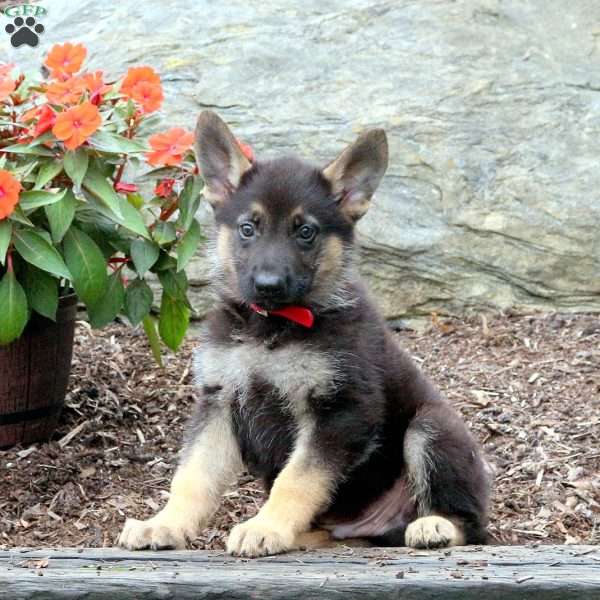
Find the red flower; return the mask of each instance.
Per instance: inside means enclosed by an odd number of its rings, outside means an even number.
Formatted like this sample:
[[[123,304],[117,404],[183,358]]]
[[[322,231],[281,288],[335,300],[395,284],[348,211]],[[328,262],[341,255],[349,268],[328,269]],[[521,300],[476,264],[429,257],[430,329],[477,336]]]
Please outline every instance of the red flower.
[[[164,198],[168,198],[171,194],[173,190],[173,187],[175,183],[175,179],[171,178],[164,178],[157,184],[154,191],[155,195]]]
[[[138,187],[136,184],[120,182],[116,182],[114,185],[114,189],[118,192],[132,193],[138,191]]]
[[[192,133],[188,132],[181,128],[173,128],[166,132],[152,136],[149,141],[153,151],[146,153],[146,161],[153,166],[164,165],[172,166],[180,164],[186,151],[191,147],[194,137]]]
[[[31,143],[34,140],[31,134],[28,130],[22,133],[21,133],[17,136],[16,143],[19,144],[23,145]]]
[[[82,79],[86,88],[90,95],[90,101],[95,105],[100,104],[103,95],[109,92],[112,88],[112,86],[104,83],[103,75],[103,71],[97,71],[94,73],[83,74]]]
[[[79,71],[87,53],[86,48],[81,44],[73,44],[68,42],[62,45],[57,44],[52,47],[46,59],[45,64],[51,71],[53,77],[62,79]]]
[[[21,185],[19,181],[15,179],[11,173],[5,170],[0,170],[0,220],[3,220],[12,214],[18,202],[21,189]]]
[[[52,108],[48,105],[44,105],[39,108],[37,116],[39,117],[39,119],[33,130],[32,134],[33,138],[36,138],[48,131],[53,127],[56,121],[56,114]]]
[[[254,154],[252,147],[238,140],[237,141],[239,146],[241,150],[244,155],[250,162],[254,162],[255,157]]]
[[[82,104],[71,108],[61,113],[57,117],[56,122],[52,130],[55,136],[60,140],[64,141],[66,149],[73,150],[81,145],[100,127],[102,120],[98,108],[89,102],[86,102]]]

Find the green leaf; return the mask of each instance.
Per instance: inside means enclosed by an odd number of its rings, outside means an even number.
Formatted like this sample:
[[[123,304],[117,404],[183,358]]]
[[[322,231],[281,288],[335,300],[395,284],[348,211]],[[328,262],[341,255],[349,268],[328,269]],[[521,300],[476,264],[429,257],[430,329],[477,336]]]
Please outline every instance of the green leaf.
[[[39,191],[40,190],[27,191],[21,192],[19,203],[21,208],[26,211],[33,210],[42,206],[50,205],[60,201],[64,196],[67,190],[65,188],[59,192]]]
[[[158,179],[167,178],[177,178],[181,173],[181,169],[180,164],[176,166],[169,166],[159,167],[146,172],[137,177],[135,181],[144,182],[154,182]]]
[[[89,157],[86,151],[82,148],[79,148],[73,151],[66,151],[64,158],[64,169],[66,173],[71,179],[77,188],[80,188],[87,171],[89,162]]]
[[[107,228],[94,220],[90,221],[86,220],[87,212],[85,209],[81,209],[79,205],[76,214],[77,222],[77,228],[81,230],[89,236],[96,244],[100,249],[104,256],[106,261],[115,254],[114,248],[110,242],[111,233],[114,234],[113,223],[110,224],[111,228],[107,230]]]
[[[139,210],[144,206],[144,199],[142,195],[136,192],[132,193],[127,193],[127,201],[135,208]]]
[[[44,146],[31,145],[19,144],[13,144],[15,145],[8,146],[1,149],[1,152],[7,152],[17,154],[24,154],[42,156],[50,157],[54,157],[55,155],[53,152]]]
[[[179,229],[188,230],[195,216],[201,201],[200,193],[203,187],[203,179],[199,176],[191,176],[186,179],[183,190],[179,199],[179,215],[177,223]]]
[[[67,232],[64,238],[64,252],[66,262],[72,274],[71,281],[76,292],[89,309],[102,298],[106,290],[108,283],[106,268],[106,261],[101,251],[94,241],[86,233],[72,226]]]
[[[34,227],[34,225],[25,215],[21,207],[17,205],[17,206],[12,214],[9,218],[12,221],[14,221],[30,227]]]
[[[36,232],[39,235],[49,244],[52,246],[53,245],[52,238],[50,234],[50,233],[43,229],[39,228],[38,228]]]
[[[165,292],[163,292],[161,303],[159,322],[159,332],[161,337],[164,342],[171,350],[176,351],[182,343],[189,324],[190,311],[186,304],[180,300],[174,298]]]
[[[58,281],[49,274],[28,264],[24,276],[24,282],[25,290],[30,307],[39,314],[55,321],[58,304]]]
[[[202,239],[201,229],[198,221],[194,219],[191,224],[189,229],[177,245],[177,271],[184,269],[197,250]]]
[[[11,271],[6,273],[0,282],[0,312],[0,345],[8,344],[19,337],[22,333],[28,320],[28,314],[27,299],[25,293],[15,277],[14,272]]]
[[[154,273],[159,273],[166,270],[176,269],[176,260],[165,251],[162,249],[159,258],[150,270]]]
[[[126,138],[120,135],[102,131],[99,131],[89,138],[90,145],[101,151],[112,153],[123,154],[138,153],[145,152],[149,149],[147,145],[139,141]]]
[[[121,277],[121,273],[118,270],[109,277],[107,289],[99,301],[92,305],[88,305],[88,313],[90,318],[90,322],[94,328],[100,328],[114,321],[123,306],[125,298],[125,291]]]
[[[151,237],[140,213],[124,198],[120,197],[117,203],[121,212],[121,217],[117,216],[92,194],[86,191],[87,209],[87,219],[84,215],[85,207],[79,209],[78,218],[89,222],[100,223],[99,214],[112,223],[115,223],[134,233],[151,240]]]
[[[151,289],[147,283],[142,279],[136,279],[127,287],[125,299],[125,312],[132,325],[135,326],[145,317],[150,313],[153,301],[153,294]]]
[[[83,186],[86,190],[97,198],[108,207],[113,214],[119,219],[123,219],[121,204],[122,198],[114,189],[112,185],[106,177],[101,172],[97,170],[95,165],[89,167],[86,174],[83,182]]]
[[[71,280],[71,274],[57,250],[40,235],[33,231],[20,229],[15,231],[13,235],[15,248],[24,260],[33,265],[56,276]]]
[[[176,272],[173,270],[167,270],[158,272],[158,277],[162,287],[166,294],[167,294],[174,298],[187,304],[187,297],[188,281],[185,272]]]
[[[135,240],[131,243],[130,252],[131,256],[137,271],[138,275],[143,276],[156,262],[160,253],[159,247],[155,244],[146,240]]]
[[[175,225],[171,222],[167,222],[159,221],[156,226],[153,232],[153,237],[156,242],[160,245],[164,245],[174,241],[176,238],[176,232]]]
[[[61,242],[66,232],[71,225],[75,214],[76,206],[77,202],[72,190],[69,187],[61,200],[53,204],[45,206],[45,212],[49,223],[53,241],[57,243]]]
[[[35,191],[41,189],[63,170],[63,161],[55,159],[42,163],[38,171],[34,187]]]
[[[148,239],[152,239],[148,231],[141,215],[137,209],[129,203],[127,199],[120,197],[120,206],[122,214],[122,218],[119,222],[121,225],[130,231]]]
[[[153,356],[157,364],[163,368],[163,364],[160,349],[160,341],[156,327],[156,319],[150,315],[147,315],[143,320],[143,326],[151,348]]]
[[[7,251],[8,247],[10,243],[12,232],[12,225],[11,221],[7,220],[2,220],[0,223],[0,264],[4,265]]]
[[[35,138],[30,142],[29,146],[34,147],[39,146],[48,142],[57,141],[52,131],[47,131],[47,132]]]
[[[13,166],[11,166],[11,170],[14,176],[24,182],[35,182],[35,176],[33,176],[33,172],[39,167],[40,161],[35,159],[31,160],[28,160],[20,164],[16,164]]]

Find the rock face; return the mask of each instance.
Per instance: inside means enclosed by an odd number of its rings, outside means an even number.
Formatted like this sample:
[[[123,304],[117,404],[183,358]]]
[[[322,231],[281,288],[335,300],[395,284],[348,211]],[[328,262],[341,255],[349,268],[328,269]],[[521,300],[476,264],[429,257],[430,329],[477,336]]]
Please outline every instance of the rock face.
[[[117,74],[133,64],[151,64],[162,73],[167,98],[163,109],[171,124],[191,127],[200,108],[213,107],[261,157],[294,152],[324,165],[364,127],[385,127],[391,146],[391,165],[370,212],[359,225],[363,247],[361,268],[388,317],[437,311],[455,313],[473,309],[510,307],[600,311],[600,3],[596,0],[421,0],[343,0],[290,2],[283,0],[209,2],[196,0],[98,2],[94,0],[47,0],[46,33],[38,48],[10,48],[6,35],[0,43],[0,55],[20,64],[34,64],[54,41],[83,41],[91,51],[91,64]],[[199,313],[207,306],[205,266],[200,256],[192,269]]]

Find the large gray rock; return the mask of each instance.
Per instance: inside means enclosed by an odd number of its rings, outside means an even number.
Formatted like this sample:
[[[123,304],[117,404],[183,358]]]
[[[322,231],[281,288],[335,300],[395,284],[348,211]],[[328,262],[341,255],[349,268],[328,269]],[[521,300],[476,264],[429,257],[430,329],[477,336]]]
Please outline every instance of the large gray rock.
[[[454,313],[473,308],[510,307],[600,311],[600,3],[596,0],[421,0],[328,0],[280,0],[211,2],[194,0],[120,0],[116,2],[48,0],[45,35],[39,49],[11,49],[5,36],[0,50],[13,61],[32,63],[56,41],[81,40],[91,49],[91,64],[119,75],[131,64],[151,64],[162,73],[167,99],[163,108],[169,124],[191,127],[200,108],[214,107],[261,156],[295,152],[322,164],[331,158],[365,126],[385,127],[391,142],[391,165],[371,211],[360,224],[363,245],[362,270],[389,317],[438,311]],[[200,313],[206,308],[206,272],[200,256],[193,269]]]

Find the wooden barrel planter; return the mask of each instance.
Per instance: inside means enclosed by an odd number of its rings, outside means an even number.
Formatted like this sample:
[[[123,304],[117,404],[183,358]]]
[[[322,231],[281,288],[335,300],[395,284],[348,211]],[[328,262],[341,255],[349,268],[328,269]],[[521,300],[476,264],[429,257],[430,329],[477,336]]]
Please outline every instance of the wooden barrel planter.
[[[21,337],[7,346],[0,347],[0,448],[20,444],[48,440],[56,428],[65,398],[71,366],[77,302],[77,296],[73,294],[60,299],[56,322],[37,315],[32,317]]]

